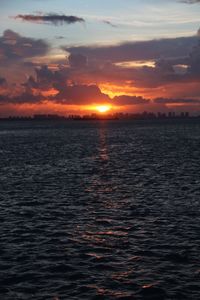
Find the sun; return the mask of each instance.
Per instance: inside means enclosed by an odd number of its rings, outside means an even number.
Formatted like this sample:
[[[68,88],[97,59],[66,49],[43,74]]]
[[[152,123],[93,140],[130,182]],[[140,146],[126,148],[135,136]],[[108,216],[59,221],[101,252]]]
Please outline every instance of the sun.
[[[108,112],[111,108],[111,106],[109,105],[99,105],[101,106],[96,106],[95,110],[96,109],[99,113],[104,113]]]

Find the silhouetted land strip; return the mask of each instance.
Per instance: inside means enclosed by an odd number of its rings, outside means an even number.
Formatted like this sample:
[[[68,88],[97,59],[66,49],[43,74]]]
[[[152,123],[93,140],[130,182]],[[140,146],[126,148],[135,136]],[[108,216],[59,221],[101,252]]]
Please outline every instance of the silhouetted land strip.
[[[200,115],[194,116],[190,116],[189,112],[184,112],[177,114],[170,112],[168,114],[162,113],[158,113],[144,112],[142,113],[135,114],[131,113],[119,113],[102,115],[98,114],[82,115],[72,115],[64,116],[53,114],[39,114],[32,116],[13,116],[2,118],[0,118],[0,121],[35,121],[68,121],[66,120],[75,121],[99,121],[104,120],[102,121],[109,120],[133,120],[131,121],[140,120],[160,120],[158,121],[167,120],[200,120]]]

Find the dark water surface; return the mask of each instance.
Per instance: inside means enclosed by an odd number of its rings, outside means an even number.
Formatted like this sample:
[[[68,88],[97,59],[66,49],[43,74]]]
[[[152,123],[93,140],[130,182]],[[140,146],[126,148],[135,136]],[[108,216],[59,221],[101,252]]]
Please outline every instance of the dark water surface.
[[[0,295],[0,299],[6,300],[43,299],[75,299],[144,299],[159,300],[168,299],[183,300],[200,300],[200,124],[187,121],[176,123],[163,123],[99,122],[74,122],[65,123],[37,122],[0,122],[0,129]]]

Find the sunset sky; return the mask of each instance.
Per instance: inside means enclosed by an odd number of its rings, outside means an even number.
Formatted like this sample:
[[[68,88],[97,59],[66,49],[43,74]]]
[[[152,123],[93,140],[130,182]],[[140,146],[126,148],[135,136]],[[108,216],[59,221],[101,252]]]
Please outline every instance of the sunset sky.
[[[0,0],[0,117],[15,115],[32,115],[40,113],[54,113],[63,115],[92,113],[98,111],[106,112],[106,106],[113,112],[174,111],[189,111],[195,114],[200,114],[200,0],[99,0]]]

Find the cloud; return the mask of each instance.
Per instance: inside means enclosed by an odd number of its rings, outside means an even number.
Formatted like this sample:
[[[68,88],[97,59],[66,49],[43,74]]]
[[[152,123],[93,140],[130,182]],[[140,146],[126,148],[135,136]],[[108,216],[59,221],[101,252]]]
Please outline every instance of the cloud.
[[[35,95],[28,92],[25,92],[17,96],[12,97],[8,95],[0,95],[0,104],[39,104],[43,102],[48,100],[49,102],[66,105],[83,105],[100,104],[109,103],[109,96],[102,93],[98,86],[92,85],[75,85],[71,86],[66,86],[66,88],[61,91],[55,96],[50,96],[46,97],[41,94]]]
[[[103,104],[107,103],[116,106],[139,105],[148,104],[150,101],[141,97],[124,95],[115,97],[112,100],[107,94],[102,92],[98,85],[94,84],[80,84],[74,83],[68,80],[68,75],[64,69],[52,70],[47,67],[49,66],[43,66],[35,70],[36,74],[36,77],[30,76],[28,79],[23,85],[24,90],[21,95],[22,96],[18,95],[14,97],[7,97],[7,101],[11,103],[25,103],[27,98],[27,103],[31,103],[40,102],[45,99],[52,102],[61,104],[70,105],[80,105]],[[45,96],[43,96],[43,92],[53,91],[55,92],[53,94],[49,93]]]
[[[104,20],[103,23],[108,25],[114,28],[115,28],[119,27],[115,24],[114,24],[111,22],[107,20]]]
[[[189,75],[194,77],[197,78],[197,76],[200,80],[200,43],[199,43],[194,47],[193,48],[191,52],[190,51],[189,62],[189,66],[188,73]]]
[[[55,39],[60,40],[65,39],[65,37],[63,36],[55,36]]]
[[[115,106],[134,105],[140,105],[147,104],[151,101],[147,99],[142,98],[144,97],[130,96],[126,95],[122,95],[120,96],[115,96],[112,100],[112,104],[117,105]]]
[[[40,23],[56,25],[72,24],[77,23],[82,23],[86,21],[82,18],[75,16],[69,16],[56,14],[36,15],[28,14],[26,15],[20,14],[16,16],[15,19],[19,19],[24,21],[36,23]]]
[[[87,65],[87,57],[81,54],[70,54],[70,57],[69,55],[68,60],[70,67],[75,68],[85,68]]]
[[[40,91],[38,92],[45,91],[46,91],[53,88],[57,90],[58,92],[65,88],[67,84],[67,72],[63,71],[63,69],[61,69],[54,71],[48,68],[48,66],[44,65],[39,68],[35,69],[36,77],[30,76],[24,84],[23,82],[23,86],[26,90],[30,91],[34,89]]]
[[[179,76],[174,70],[173,66],[178,64],[185,63],[189,59],[184,57],[183,58],[171,59],[170,60],[164,59],[157,60],[154,67],[150,67],[144,63],[144,66],[140,67],[127,67],[119,66],[111,63],[101,62],[95,62],[84,59],[87,64],[79,64],[77,59],[76,69],[74,66],[67,69],[66,71],[68,78],[75,82],[83,83],[85,82],[90,83],[103,84],[108,84],[127,85],[134,87],[143,88],[147,87],[150,88],[154,88],[168,83],[177,81],[181,81],[183,77]],[[185,68],[181,69],[181,64],[179,68],[183,72],[185,72]],[[73,54],[74,60],[76,62],[76,54]]]
[[[84,105],[97,104],[108,103],[110,100],[109,96],[101,92],[100,88],[96,85],[73,85],[69,86],[65,86],[65,88],[59,91],[59,92],[53,99],[60,103],[71,105]]]
[[[63,104],[74,105],[88,105],[92,103],[104,103],[109,101],[110,99],[108,95],[102,93],[100,89],[97,85],[93,84],[80,84],[68,82],[68,75],[66,70],[60,69],[55,71],[48,68],[48,66],[43,66],[40,68],[35,70],[36,72],[36,78],[30,76],[27,81],[23,85],[23,86],[28,94],[36,93],[41,95],[43,91],[54,90],[55,94],[51,95],[51,94],[46,97],[49,101]]]
[[[5,104],[38,104],[42,102],[43,99],[45,98],[40,95],[35,95],[27,93],[23,93],[17,96],[12,97],[8,95],[0,95],[0,105]]]
[[[200,100],[198,99],[174,99],[162,98],[158,98],[154,100],[154,103],[159,104],[200,104]]]
[[[116,62],[128,61],[149,60],[159,59],[160,58],[165,57],[171,58],[187,56],[197,41],[197,36],[193,36],[191,37],[185,37],[166,39],[152,40],[148,41],[128,42],[116,45],[96,46],[81,46],[71,47],[63,46],[62,49],[72,54],[81,54],[86,56],[90,60],[94,60]]]
[[[183,0],[181,1],[180,2],[191,4],[200,3],[200,0]]]
[[[15,32],[11,30],[6,30],[0,38],[0,61],[5,62],[16,60],[23,60],[30,57],[41,56],[46,54],[49,50],[49,46],[44,40],[40,39],[36,39],[25,37],[22,36]]]
[[[0,37],[0,74],[7,78],[8,83],[14,82],[19,83],[25,80],[28,75],[33,74],[34,69],[34,65],[33,61],[38,59],[36,58],[46,56],[50,49],[49,44],[45,40],[41,39],[36,39],[28,37],[25,37],[11,30],[6,30]]]
[[[0,78],[0,86],[2,86],[6,85],[6,81],[7,82],[5,78],[1,77]]]

